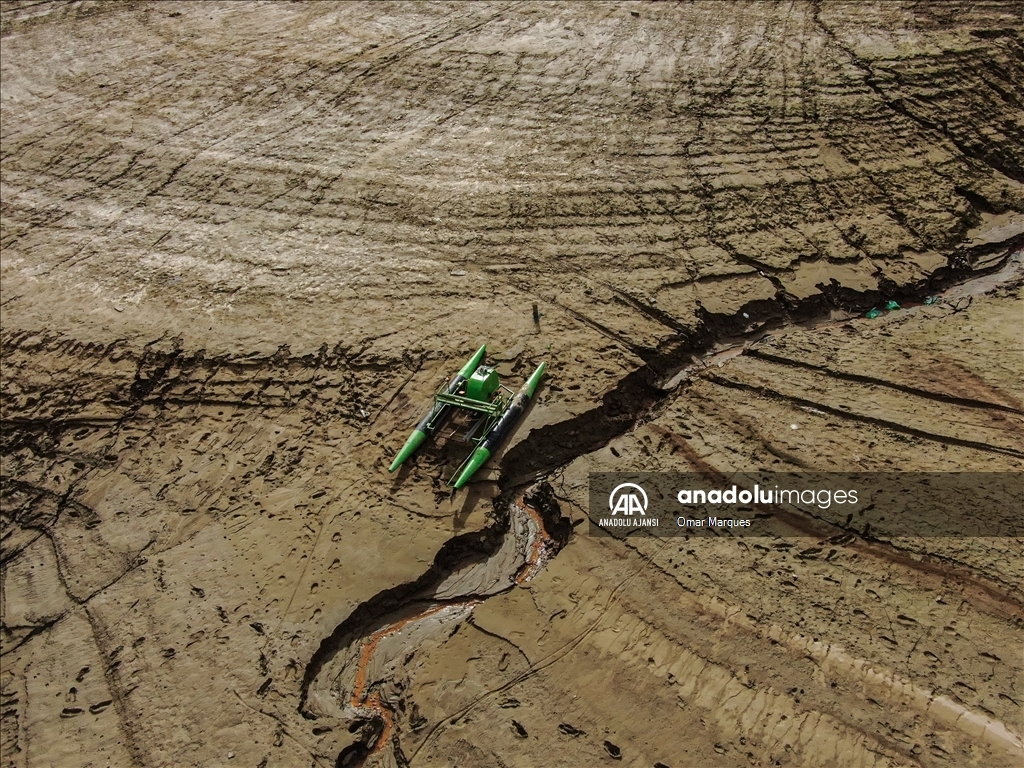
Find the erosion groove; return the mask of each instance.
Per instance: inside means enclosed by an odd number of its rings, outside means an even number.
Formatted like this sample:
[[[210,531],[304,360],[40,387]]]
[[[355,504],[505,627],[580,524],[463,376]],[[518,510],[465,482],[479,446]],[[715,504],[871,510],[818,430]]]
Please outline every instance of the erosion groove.
[[[749,302],[730,315],[703,312],[698,328],[666,344],[667,349],[647,358],[645,366],[629,374],[603,396],[601,405],[568,420],[540,428],[507,452],[501,459],[501,487],[514,487],[535,478],[547,476],[576,457],[595,450],[634,427],[654,405],[664,399],[666,392],[654,384],[670,372],[725,341],[749,340],[792,323],[810,323],[829,319],[834,309],[857,314],[892,299],[905,306],[917,304],[951,286],[998,272],[1024,244],[1024,235],[1018,235],[998,244],[986,244],[968,249],[959,249],[947,257],[947,266],[918,281],[905,285],[887,284],[884,289],[861,291],[845,287],[835,280],[830,286],[818,285],[819,292],[798,300],[784,294],[773,299]],[[975,441],[948,438],[948,442],[1024,458],[1021,452],[1007,448],[993,448]],[[823,408],[846,418],[856,418],[851,414],[816,403],[800,400],[803,405]],[[975,271],[971,265],[995,253],[1000,257]],[[720,377],[711,377],[715,382],[730,386],[742,386]],[[918,430],[912,432],[914,436],[941,439]]]
[[[361,605],[325,640],[307,666],[303,681],[302,712],[305,717],[316,718],[303,709],[311,684],[329,660],[357,637],[375,637],[374,622],[399,608],[423,601],[423,595],[457,570],[467,544],[477,554],[481,539],[492,542],[484,554],[491,557],[497,550],[495,538],[509,535],[508,505],[522,483],[546,476],[636,426],[667,393],[653,384],[678,364],[714,347],[720,341],[707,324],[670,353],[648,360],[646,367],[625,377],[605,398],[601,407],[569,420],[534,431],[504,456],[499,484],[504,493],[495,501],[496,518],[485,531],[448,540],[428,571],[413,583],[384,591]],[[713,327],[734,330],[745,319],[748,339],[764,334],[766,326],[781,327],[791,317],[803,322],[829,318],[833,310],[857,311],[886,298],[898,298],[905,305],[919,303],[935,292],[999,271],[1019,248],[1022,238],[1015,238],[994,248],[989,245],[965,256],[962,251],[949,259],[958,265],[911,286],[889,286],[885,292],[832,291],[827,297],[813,296],[795,304],[780,298],[774,307],[746,305],[734,317],[720,319]],[[559,549],[570,533],[568,521],[560,517],[552,488],[543,482],[525,499],[543,513],[549,531],[560,531]],[[340,752],[338,765],[360,764],[382,747],[385,736],[394,726],[389,715],[384,724],[368,730],[364,739]],[[886,427],[983,451],[990,450],[1024,458],[1020,452],[956,438],[945,438],[887,423]],[[969,262],[994,252],[1002,254],[997,261],[974,273]],[[791,523],[798,531],[807,527],[806,523],[783,510],[774,508],[772,512]],[[880,557],[909,566],[923,567],[919,561],[883,553]],[[409,764],[394,735],[393,755],[400,766]],[[813,406],[847,418],[862,418],[815,402]],[[427,608],[415,616],[424,617],[446,605],[426,601]],[[944,402],[991,408],[989,403],[959,402],[957,398],[938,398]],[[731,386],[742,385],[709,373],[708,380]],[[460,595],[454,604],[476,599],[477,595]],[[940,568],[934,561],[921,572],[936,572]],[[992,591],[992,586],[980,583],[980,591]],[[915,388],[899,388],[913,394],[920,394]],[[764,359],[775,361],[772,355],[761,355]],[[972,581],[970,573],[963,574],[966,581]],[[1001,591],[996,599],[1008,599]],[[1020,606],[1011,601],[1012,611]]]
[[[327,661],[356,637],[370,634],[380,616],[417,601],[454,572],[468,557],[477,556],[488,557],[497,550],[507,529],[507,513],[499,516],[483,531],[464,534],[448,540],[437,554],[430,568],[413,582],[394,587],[377,594],[357,607],[323,642],[306,665],[302,681],[299,710],[307,719],[317,719],[316,715],[307,711],[306,706],[310,686]]]
[[[382,641],[416,624],[421,624],[450,609],[461,611],[456,621],[492,595],[501,593],[531,579],[567,543],[571,530],[569,522],[563,518],[552,489],[544,482],[517,492],[518,498],[506,495],[496,499],[491,522],[484,530],[458,536],[445,542],[429,569],[413,582],[384,590],[360,605],[324,639],[306,666],[302,682],[299,711],[305,719],[316,720],[321,716],[307,708],[310,690],[327,665],[347,649],[357,647],[355,679],[351,693],[351,704],[356,718],[348,730],[360,732],[361,738],[338,753],[337,765],[360,765],[369,757],[387,748],[398,765],[407,765],[399,740],[394,700],[385,702],[375,688],[379,681],[370,678],[368,669]],[[492,589],[480,594],[464,590],[454,594],[442,590],[443,584],[463,569],[482,568],[513,538],[526,535],[527,541],[521,559]],[[512,526],[513,516],[525,510],[536,519],[536,529],[527,534]],[[338,685],[335,677],[320,681],[321,688]]]

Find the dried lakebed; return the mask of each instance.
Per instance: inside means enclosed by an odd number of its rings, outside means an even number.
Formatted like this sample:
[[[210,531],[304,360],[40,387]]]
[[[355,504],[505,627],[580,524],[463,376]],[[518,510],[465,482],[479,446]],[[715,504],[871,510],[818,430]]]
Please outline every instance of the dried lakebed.
[[[1019,539],[969,536],[916,537],[793,515],[776,537],[754,540],[573,536],[527,583],[503,589],[528,553],[512,503],[532,485],[550,488],[562,517],[582,525],[589,471],[1021,472],[1024,421],[1020,391],[1021,285],[1015,276],[1024,225],[1023,8],[1018,2],[484,3],[10,2],[0,7],[2,175],[0,381],[0,752],[2,768],[87,763],[122,766],[331,766],[343,760],[468,768],[601,765],[662,767],[1020,765],[1024,553]],[[395,476],[386,467],[443,376],[485,341],[504,381],[520,382],[543,360],[552,373],[505,449],[453,503],[444,485],[461,446],[433,445]],[[903,309],[864,318],[893,300]]]

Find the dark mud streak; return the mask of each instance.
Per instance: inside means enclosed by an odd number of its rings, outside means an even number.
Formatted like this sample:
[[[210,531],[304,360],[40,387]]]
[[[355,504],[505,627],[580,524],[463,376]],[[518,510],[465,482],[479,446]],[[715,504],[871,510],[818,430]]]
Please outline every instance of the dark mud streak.
[[[523,651],[521,647],[508,638],[504,636],[486,629],[478,625],[474,620],[472,614],[466,618],[466,623],[477,631],[486,636],[493,638],[510,646],[516,650],[529,665],[531,662],[527,654]]]
[[[29,626],[21,625],[9,626],[5,624],[0,624],[0,630],[4,639],[3,648],[0,652],[0,656],[6,656],[32,641],[36,637],[50,630],[66,617],[70,613],[66,611],[40,624]],[[26,633],[17,638],[17,631],[28,629]]]
[[[134,766],[146,766],[150,762],[137,737],[138,731],[134,725],[140,720],[132,710],[127,700],[130,691],[126,692],[119,673],[120,663],[116,658],[122,646],[115,647],[115,640],[105,625],[95,616],[88,606],[84,606],[84,611],[91,629],[91,635],[101,659],[105,662],[104,676],[113,701],[114,708],[117,715],[118,728]]]
[[[581,322],[612,341],[631,351],[637,357],[646,362],[655,357],[655,350],[635,344],[621,334],[613,330],[590,316],[560,302],[554,297],[547,297],[545,300],[558,307]]]

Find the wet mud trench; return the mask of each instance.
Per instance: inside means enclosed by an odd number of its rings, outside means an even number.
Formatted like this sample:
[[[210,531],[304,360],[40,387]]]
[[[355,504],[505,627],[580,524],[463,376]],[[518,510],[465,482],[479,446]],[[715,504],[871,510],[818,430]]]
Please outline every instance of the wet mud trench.
[[[576,458],[600,448],[645,421],[672,392],[724,363],[740,354],[759,355],[756,344],[770,333],[780,334],[791,328],[817,329],[836,325],[892,300],[903,309],[946,300],[954,311],[976,294],[1024,280],[1024,234],[1009,240],[957,251],[927,279],[908,285],[889,284],[879,291],[853,291],[837,284],[819,285],[820,293],[797,301],[780,289],[774,300],[751,302],[730,316],[703,313],[697,332],[681,334],[658,350],[644,350],[645,366],[627,376],[605,395],[600,406],[568,420],[534,430],[500,458],[499,496],[494,500],[489,525],[481,531],[459,535],[444,543],[427,572],[414,582],[383,591],[361,605],[324,640],[305,668],[298,711],[306,720],[344,723],[359,738],[337,756],[337,766],[372,764],[410,765],[401,745],[401,727],[420,730],[426,722],[415,712],[406,709],[403,667],[441,637],[454,635],[481,602],[532,579],[569,541],[573,523],[564,515],[547,478]],[[815,530],[814,521],[790,520],[793,529]],[[695,458],[694,465],[715,476],[716,468]],[[1024,450],[991,448],[1017,458],[1024,458]]]
[[[495,504],[496,519],[483,531],[458,536],[446,543],[425,575],[412,584],[383,592],[363,604],[324,641],[306,668],[299,711],[305,718],[342,717],[350,720],[349,732],[359,732],[360,739],[338,755],[337,766],[357,765],[385,750],[398,765],[407,765],[394,720],[399,709],[415,730],[421,725],[407,712],[402,698],[401,667],[437,636],[454,633],[480,602],[532,579],[569,539],[570,523],[562,517],[549,485],[539,483],[512,496],[506,495]]]

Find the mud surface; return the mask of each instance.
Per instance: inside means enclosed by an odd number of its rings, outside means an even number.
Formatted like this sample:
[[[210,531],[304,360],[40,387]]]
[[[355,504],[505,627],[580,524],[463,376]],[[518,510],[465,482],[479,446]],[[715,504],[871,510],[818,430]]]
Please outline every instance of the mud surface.
[[[617,470],[1023,471],[1024,13],[1019,3],[626,3],[330,4],[7,2],[0,7],[2,537],[0,755],[6,766],[118,765],[727,766],[1018,766],[1024,758],[1022,540],[971,537],[880,539],[853,529],[819,539],[812,520],[791,519],[792,534],[759,540],[587,536],[587,472]],[[429,447],[393,476],[385,470],[438,384],[483,342],[513,388],[545,359],[550,373],[512,439],[469,488],[451,498],[444,483],[467,450],[453,439]],[[893,300],[901,309],[864,317]]]

